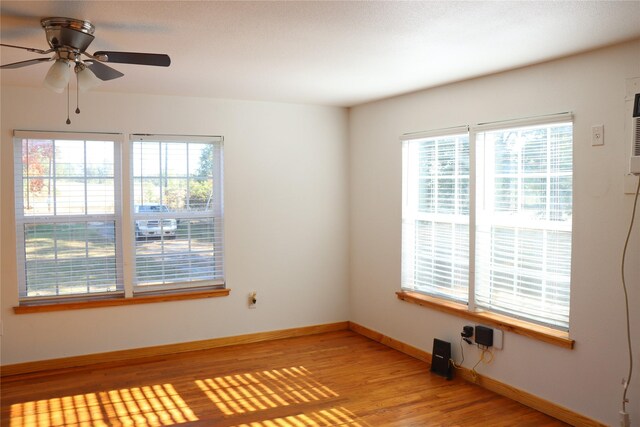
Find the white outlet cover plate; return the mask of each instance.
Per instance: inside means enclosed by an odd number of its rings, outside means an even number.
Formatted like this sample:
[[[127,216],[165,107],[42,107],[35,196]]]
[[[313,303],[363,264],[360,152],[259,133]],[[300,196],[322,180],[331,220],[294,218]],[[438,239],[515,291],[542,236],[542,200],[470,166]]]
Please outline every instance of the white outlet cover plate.
[[[597,146],[604,145],[604,126],[602,125],[595,125],[593,126],[592,127],[592,132],[591,145],[593,146]]]

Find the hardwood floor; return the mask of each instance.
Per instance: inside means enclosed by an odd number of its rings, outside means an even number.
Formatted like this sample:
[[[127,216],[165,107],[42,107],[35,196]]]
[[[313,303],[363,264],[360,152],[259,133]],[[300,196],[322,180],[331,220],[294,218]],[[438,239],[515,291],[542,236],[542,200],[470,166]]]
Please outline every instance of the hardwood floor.
[[[452,381],[430,374],[426,364],[351,331],[341,331],[310,336],[234,346],[155,358],[150,360],[81,368],[60,372],[9,377],[2,379],[1,414],[2,426],[20,427],[35,426],[161,426],[167,425],[206,426],[294,427],[313,426],[535,426],[562,426],[566,424],[513,401],[459,379]]]

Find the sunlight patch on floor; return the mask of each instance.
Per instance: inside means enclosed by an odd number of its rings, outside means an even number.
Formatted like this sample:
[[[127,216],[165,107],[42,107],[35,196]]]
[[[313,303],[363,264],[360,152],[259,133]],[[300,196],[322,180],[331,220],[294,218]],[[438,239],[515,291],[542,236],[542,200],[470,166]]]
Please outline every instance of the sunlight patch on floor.
[[[356,427],[363,427],[368,426],[357,421],[357,417],[351,412],[344,408],[333,408],[317,411],[290,416],[258,421],[234,426],[237,427],[320,427],[333,426]]]
[[[164,426],[184,423],[199,420],[171,384],[164,384],[76,395],[15,404],[11,406],[10,427],[20,427],[35,426],[39,427],[70,426],[104,427],[116,424],[126,426]]]
[[[236,415],[285,406],[314,402],[337,397],[337,393],[315,380],[305,367],[292,367],[251,373],[231,375],[201,380],[197,380],[196,384],[218,408],[224,415]]]

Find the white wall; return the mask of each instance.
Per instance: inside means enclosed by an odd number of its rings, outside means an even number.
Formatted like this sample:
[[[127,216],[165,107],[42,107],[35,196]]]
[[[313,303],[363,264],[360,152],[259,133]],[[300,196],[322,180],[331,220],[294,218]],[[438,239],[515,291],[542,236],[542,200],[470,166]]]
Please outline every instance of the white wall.
[[[348,320],[348,114],[346,109],[288,104],[127,94],[81,93],[81,116],[72,116],[72,126],[66,126],[66,96],[39,89],[3,87],[1,97],[1,179],[2,219],[1,312],[4,329],[1,359],[6,364],[252,333]],[[18,303],[15,261],[15,237],[13,216],[12,133],[13,129],[220,135],[225,137],[225,215],[227,285],[231,290],[230,297],[48,313],[15,315],[11,309]],[[259,297],[258,309],[247,309],[247,294],[256,289]]]
[[[640,76],[640,40],[603,50],[355,107],[350,114],[351,172],[350,255],[350,317],[353,321],[430,352],[435,337],[453,342],[455,355],[459,359],[459,332],[468,321],[397,300],[394,294],[400,287],[401,194],[401,151],[399,138],[403,133],[569,111],[574,112],[574,227],[570,335],[576,341],[575,350],[568,350],[505,332],[503,351],[496,351],[494,363],[477,368],[481,373],[606,423],[617,426],[622,394],[621,378],[627,374],[626,336],[623,331],[624,320],[623,295],[620,278],[620,257],[631,213],[632,196],[623,194],[623,176],[627,169],[626,150],[631,148],[624,129],[631,116],[625,113],[625,79]],[[631,303],[635,362],[640,361],[640,229],[635,228],[628,258],[628,283]],[[640,418],[640,369],[635,369],[629,396],[633,402],[627,407],[635,424]],[[591,125],[605,124],[605,146],[590,146]],[[478,352],[467,346],[465,366],[470,367],[478,361]]]

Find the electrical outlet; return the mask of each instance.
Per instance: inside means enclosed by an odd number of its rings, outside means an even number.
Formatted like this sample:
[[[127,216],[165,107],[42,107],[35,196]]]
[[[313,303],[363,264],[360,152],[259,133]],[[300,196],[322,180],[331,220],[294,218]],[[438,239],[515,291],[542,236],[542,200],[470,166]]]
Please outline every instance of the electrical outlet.
[[[253,291],[249,293],[248,298],[248,307],[252,309],[254,309],[256,308],[257,300],[257,292],[255,291]]]
[[[597,146],[604,145],[604,126],[602,125],[595,125],[597,126],[592,126],[592,132],[591,145],[593,146]]]

